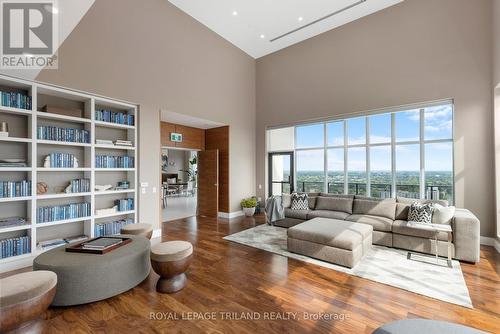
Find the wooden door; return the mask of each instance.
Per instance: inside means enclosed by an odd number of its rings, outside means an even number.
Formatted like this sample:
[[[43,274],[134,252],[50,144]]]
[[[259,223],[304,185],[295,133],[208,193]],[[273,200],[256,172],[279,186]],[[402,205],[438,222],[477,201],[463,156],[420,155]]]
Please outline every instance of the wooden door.
[[[198,191],[197,195],[198,205],[198,215],[217,218],[218,214],[218,179],[219,171],[218,150],[207,150],[198,152]]]

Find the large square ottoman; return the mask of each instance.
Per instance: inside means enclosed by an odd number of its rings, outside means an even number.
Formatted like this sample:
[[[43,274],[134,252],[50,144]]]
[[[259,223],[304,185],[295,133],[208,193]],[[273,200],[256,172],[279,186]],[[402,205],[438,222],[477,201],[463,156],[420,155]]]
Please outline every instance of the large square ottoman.
[[[334,219],[324,218],[314,218],[290,228],[287,231],[287,243],[289,251],[351,268],[354,267],[372,246],[372,237],[373,227],[370,225]]]

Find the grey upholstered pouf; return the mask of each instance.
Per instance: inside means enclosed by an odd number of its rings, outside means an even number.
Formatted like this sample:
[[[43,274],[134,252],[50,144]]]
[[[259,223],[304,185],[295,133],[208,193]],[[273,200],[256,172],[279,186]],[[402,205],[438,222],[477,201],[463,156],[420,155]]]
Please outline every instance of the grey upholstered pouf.
[[[401,320],[386,324],[375,330],[372,334],[423,334],[421,333],[430,334],[441,334],[445,333],[462,334],[487,334],[485,332],[461,325],[442,321],[419,319],[409,319],[405,320]]]
[[[88,303],[108,298],[124,292],[134,287],[140,283],[150,274],[150,241],[143,236],[126,236],[133,239],[132,242],[103,255],[65,252],[65,247],[60,247],[46,252],[36,257],[33,264],[33,270],[49,270],[57,273],[58,281],[55,297],[51,305],[60,306],[67,306]]]
[[[140,235],[145,237],[149,239],[151,239],[153,231],[153,227],[149,224],[143,223],[136,223],[134,224],[129,224],[122,227],[120,233],[121,234]]]

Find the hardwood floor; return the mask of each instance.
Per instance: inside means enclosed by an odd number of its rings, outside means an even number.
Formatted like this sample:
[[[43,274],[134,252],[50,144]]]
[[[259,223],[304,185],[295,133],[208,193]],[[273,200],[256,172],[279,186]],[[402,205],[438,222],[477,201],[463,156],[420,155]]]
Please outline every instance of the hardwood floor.
[[[47,311],[43,318],[34,324],[36,330],[47,333],[195,333],[200,332],[223,333],[316,333],[320,332],[347,333],[370,333],[382,324],[398,319],[415,318],[439,319],[463,324],[495,333],[500,333],[500,283],[499,272],[500,256],[492,247],[481,247],[481,261],[479,265],[461,264],[474,306],[474,310],[439,301],[378,283],[223,240],[224,236],[263,223],[263,217],[240,219],[230,222],[213,219],[195,217],[163,224],[163,240],[187,240],[194,244],[193,262],[187,273],[188,283],[185,289],[175,294],[158,294],[154,288],[158,275],[152,272],[148,278],[134,289],[108,300],[81,306],[64,308],[53,308]],[[302,319],[304,313],[329,315],[335,319]],[[218,312],[235,312],[240,319],[222,319],[223,314]],[[182,316],[205,317],[194,320],[185,319],[173,320],[159,318]],[[264,319],[267,314],[290,318],[276,320]],[[246,315],[252,315],[260,320],[242,320],[242,313]],[[217,312],[215,320],[210,319],[210,312]],[[149,319],[152,313],[160,320]]]

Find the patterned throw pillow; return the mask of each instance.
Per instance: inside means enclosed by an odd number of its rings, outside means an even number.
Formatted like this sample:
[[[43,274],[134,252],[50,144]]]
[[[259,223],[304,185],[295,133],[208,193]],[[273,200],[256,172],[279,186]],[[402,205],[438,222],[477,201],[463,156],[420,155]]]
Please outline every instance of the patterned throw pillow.
[[[423,204],[417,202],[413,203],[412,203],[409,209],[408,216],[408,221],[411,222],[419,223],[424,224],[431,224],[432,222],[432,217],[434,209],[433,205],[431,204]]]
[[[300,194],[294,193],[292,194],[291,203],[291,209],[294,210],[305,210],[309,209],[308,198],[308,194]]]

